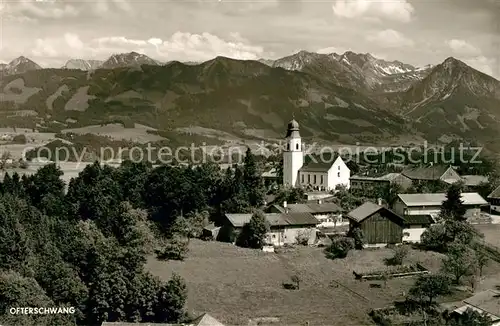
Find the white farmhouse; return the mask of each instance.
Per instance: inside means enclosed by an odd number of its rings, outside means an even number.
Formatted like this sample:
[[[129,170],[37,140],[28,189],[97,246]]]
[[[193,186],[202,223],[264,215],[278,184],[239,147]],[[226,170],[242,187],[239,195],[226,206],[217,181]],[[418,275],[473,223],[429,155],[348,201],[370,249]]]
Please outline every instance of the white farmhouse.
[[[350,183],[350,170],[340,156],[337,156],[327,162],[322,161],[318,158],[307,163],[304,163],[304,157],[303,146],[299,131],[299,124],[293,119],[288,125],[286,137],[286,148],[283,154],[283,184],[287,187],[305,187],[309,186],[314,189],[323,190],[333,190],[338,186],[343,186],[349,189]]]
[[[440,212],[442,203],[446,200],[446,193],[426,193],[422,194],[398,194],[398,198],[393,207],[394,211],[398,213],[402,216],[413,215],[428,215],[437,216]],[[477,193],[462,193],[461,196],[462,203],[466,209],[466,218],[478,218],[480,215],[481,207],[488,205],[487,201]]]

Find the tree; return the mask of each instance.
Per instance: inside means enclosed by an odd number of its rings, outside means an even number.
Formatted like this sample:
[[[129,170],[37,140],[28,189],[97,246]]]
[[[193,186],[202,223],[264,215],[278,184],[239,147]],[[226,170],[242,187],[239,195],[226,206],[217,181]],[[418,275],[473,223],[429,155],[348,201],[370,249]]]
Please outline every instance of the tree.
[[[469,308],[458,316],[448,317],[447,326],[492,326],[492,319],[485,313],[482,314],[476,311]]]
[[[484,250],[476,250],[477,268],[478,266],[479,277],[482,277],[484,267],[488,264],[489,260],[489,259]]]
[[[27,190],[33,203],[35,206],[41,202],[41,198],[46,195],[52,194],[58,196],[64,196],[64,191],[65,185],[61,178],[63,174],[60,168],[53,164],[48,164],[39,169],[33,176],[30,181],[31,181],[30,185]]]
[[[12,315],[8,313],[10,308],[17,307],[57,307],[58,305],[48,297],[43,288],[37,283],[35,279],[23,276],[17,272],[9,271],[0,273],[0,323],[7,325],[48,326],[63,325],[75,325],[74,317],[65,315],[52,315],[34,314],[30,315],[18,314]]]
[[[418,277],[413,286],[409,292],[410,296],[414,298],[420,305],[425,306],[431,306],[436,298],[442,295],[447,295],[450,291],[450,283],[449,279],[446,275],[442,274],[426,274]]]
[[[351,228],[348,233],[347,236],[353,239],[354,241],[354,248],[357,250],[362,250],[364,247],[364,236],[363,232],[359,226],[354,226],[356,227]]]
[[[300,188],[280,188],[279,192],[276,195],[274,202],[280,203],[280,204],[286,201],[288,203],[304,203],[307,201],[307,197],[305,193],[304,189],[299,187]]]
[[[421,236],[421,246],[428,250],[433,250],[439,252],[445,251],[446,247],[446,227],[442,224],[434,224],[425,230]]]
[[[481,236],[473,227],[472,225],[467,222],[459,221],[451,219],[446,219],[444,224],[446,232],[445,237],[445,245],[452,243],[457,242],[463,243],[461,244],[469,245],[476,236]]]
[[[326,257],[333,260],[334,259],[340,258],[341,259],[347,257],[348,252],[353,249],[354,249],[355,243],[354,245],[354,240],[351,238],[343,237],[341,238],[337,238],[333,239],[331,245],[326,248],[325,251]]]
[[[473,275],[478,269],[477,263],[477,259],[475,253],[473,249],[463,244],[459,243],[454,243],[448,246],[448,250],[446,256],[443,260],[443,271],[453,276],[455,284],[459,284],[462,277]]]
[[[409,252],[409,248],[405,245],[402,245],[395,248],[393,257],[387,259],[386,262],[387,265],[402,265],[404,259],[405,259]]]
[[[186,313],[184,309],[187,297],[187,288],[183,279],[178,274],[173,274],[171,279],[165,284],[161,286],[157,294],[157,299],[154,305],[155,322],[181,323],[185,321]]]
[[[461,199],[462,185],[460,184],[452,184],[448,189],[446,196],[446,200],[442,202],[440,215],[445,219],[451,219],[456,221],[463,222],[467,220],[465,216],[466,213],[466,209]]]
[[[0,270],[12,270],[19,271],[27,264],[32,253],[32,249],[30,245],[33,239],[30,239],[30,235],[24,224],[23,226],[23,220],[27,219],[27,207],[25,202],[9,195],[0,197]]]
[[[117,171],[117,179],[123,192],[123,199],[129,202],[134,207],[144,207],[144,197],[143,199],[145,184],[151,168],[150,164],[142,162],[137,163],[125,160]]]
[[[203,211],[201,212],[195,211],[188,214],[184,217],[181,216],[176,218],[176,220],[169,231],[169,233],[175,234],[179,234],[189,238],[198,238],[201,236],[203,228],[208,224],[209,215],[208,211]]]
[[[265,189],[262,177],[261,172],[257,164],[255,157],[249,148],[247,148],[246,155],[244,160],[243,175],[243,179],[245,190],[248,194],[248,197],[250,206],[257,208],[263,204],[264,200],[265,193]]]
[[[164,247],[156,252],[157,254],[157,258],[163,260],[179,260],[181,261],[185,259],[188,251],[188,238],[183,237],[178,235],[174,235],[174,236],[166,240]]]
[[[256,211],[252,216],[249,223],[245,224],[236,241],[237,245],[244,247],[258,249],[262,249],[265,243],[265,238],[270,229],[270,227],[265,215],[262,211]]]

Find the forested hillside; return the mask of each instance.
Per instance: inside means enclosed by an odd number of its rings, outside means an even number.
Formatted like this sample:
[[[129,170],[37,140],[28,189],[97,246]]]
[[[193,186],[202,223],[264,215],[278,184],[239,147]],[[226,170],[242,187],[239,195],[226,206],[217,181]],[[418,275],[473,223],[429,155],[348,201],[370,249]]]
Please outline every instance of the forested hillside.
[[[159,322],[182,322],[191,318],[184,309],[187,291],[183,280],[174,274],[168,283],[163,283],[143,269],[147,256],[155,253],[165,259],[184,259],[186,248],[176,240],[192,237],[192,229],[202,224],[194,222],[202,216],[216,220],[224,211],[243,212],[261,205],[265,191],[260,185],[260,177],[254,155],[247,155],[244,167],[224,172],[216,165],[208,164],[196,167],[164,166],[154,169],[147,164],[126,162],[117,168],[95,164],[87,166],[70,184],[66,195],[60,176],[62,172],[53,164],[45,166],[32,176],[6,175],[0,187],[0,286],[0,324],[29,326],[98,325],[104,321]],[[11,307],[76,307],[74,315],[14,315],[7,313]]]

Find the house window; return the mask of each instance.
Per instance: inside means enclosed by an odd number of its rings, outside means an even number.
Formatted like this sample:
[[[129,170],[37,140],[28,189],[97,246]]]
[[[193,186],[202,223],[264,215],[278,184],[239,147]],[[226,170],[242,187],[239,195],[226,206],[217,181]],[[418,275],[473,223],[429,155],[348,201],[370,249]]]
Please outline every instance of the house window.
[[[287,150],[290,150],[290,144],[287,144]]]
[[[299,148],[299,144],[297,142],[296,147],[297,151]]]
[[[317,182],[317,177],[318,176],[314,175],[314,182],[312,183],[316,184]]]
[[[340,164],[338,167],[338,171],[340,171]]]
[[[321,175],[320,178],[320,183],[323,184],[324,180],[323,179],[323,175]]]
[[[272,234],[272,238],[275,239],[276,237],[276,235],[274,234]]]
[[[304,183],[304,176],[305,175],[301,174],[301,183]]]
[[[311,182],[310,178],[311,180],[310,175],[310,174],[308,174],[308,184],[312,183]]]
[[[340,179],[340,172],[337,173],[339,174],[337,174]]]

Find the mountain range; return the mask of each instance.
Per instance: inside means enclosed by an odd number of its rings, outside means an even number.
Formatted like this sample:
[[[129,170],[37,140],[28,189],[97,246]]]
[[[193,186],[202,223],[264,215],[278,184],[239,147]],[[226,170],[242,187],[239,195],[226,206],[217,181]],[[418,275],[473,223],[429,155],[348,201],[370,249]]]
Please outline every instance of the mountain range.
[[[276,60],[238,60],[220,57],[202,63],[160,62],[135,52],[114,55],[104,62],[85,60],[71,60],[61,69],[44,69],[29,59],[21,57],[1,67],[3,78],[0,89],[0,104],[4,124],[36,124],[43,126],[54,120],[59,124],[81,126],[112,121],[138,122],[160,129],[171,139],[194,133],[206,137],[230,139],[279,139],[288,120],[294,115],[301,124],[301,132],[310,140],[352,144],[356,142],[381,144],[428,141],[445,143],[455,140],[475,141],[497,152],[496,136],[500,128],[500,82],[451,57],[436,66],[417,67],[398,61],[388,61],[376,58],[368,53],[321,54],[301,51],[293,55]],[[13,112],[30,111],[30,119],[20,119]]]

